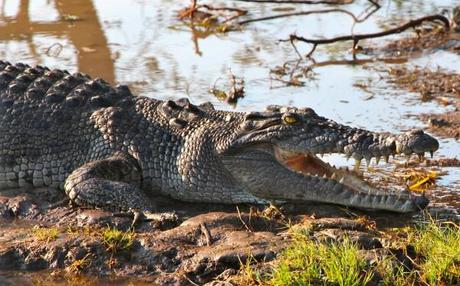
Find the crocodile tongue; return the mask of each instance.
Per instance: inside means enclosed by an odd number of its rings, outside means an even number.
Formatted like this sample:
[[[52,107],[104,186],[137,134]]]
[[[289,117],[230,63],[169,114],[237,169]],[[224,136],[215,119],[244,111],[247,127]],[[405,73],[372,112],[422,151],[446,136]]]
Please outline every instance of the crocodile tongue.
[[[277,160],[290,169],[294,171],[299,172],[307,176],[317,176],[332,179],[340,183],[357,192],[372,194],[389,194],[385,192],[377,189],[369,183],[365,181],[355,173],[351,171],[349,171],[347,167],[340,168],[336,168],[318,158],[316,155],[308,153],[302,153],[287,151],[277,147],[275,147],[275,156]]]

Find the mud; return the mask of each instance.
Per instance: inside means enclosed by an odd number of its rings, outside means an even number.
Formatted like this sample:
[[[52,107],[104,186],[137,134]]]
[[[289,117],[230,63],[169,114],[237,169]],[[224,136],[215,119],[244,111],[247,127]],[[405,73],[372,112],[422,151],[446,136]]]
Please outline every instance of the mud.
[[[421,101],[436,101],[440,104],[450,107],[452,111],[438,114],[424,114],[420,115],[421,120],[427,123],[429,130],[435,134],[446,137],[460,139],[460,74],[450,72],[440,69],[432,71],[427,68],[415,67],[416,68],[398,67],[393,67],[386,70],[390,78],[388,81],[400,88],[419,94]]]
[[[378,47],[367,47],[361,52],[370,55],[375,55],[389,57],[415,57],[419,56],[423,53],[427,53],[442,49],[459,54],[460,52],[460,33],[453,31],[446,31],[443,26],[439,26],[424,28],[416,28],[413,34],[396,40],[390,41],[383,45]]]
[[[346,218],[350,212],[337,207],[328,205],[286,206],[282,212],[273,206],[263,209],[246,206],[226,206],[186,204],[169,200],[170,207],[174,206],[181,219],[178,225],[170,225],[159,227],[157,223],[145,221],[136,226],[133,242],[131,248],[115,250],[109,248],[105,242],[102,233],[107,227],[129,231],[132,218],[100,210],[73,209],[71,206],[55,204],[64,197],[60,192],[52,189],[39,189],[32,191],[12,191],[1,194],[0,223],[3,230],[0,240],[0,271],[39,271],[46,270],[53,274],[45,280],[50,283],[52,276],[57,281],[69,277],[76,280],[77,275],[83,274],[87,277],[109,277],[139,279],[161,285],[185,285],[204,284],[214,281],[231,279],[248,260],[252,263],[261,262],[261,265],[268,265],[289,242],[287,232],[289,224],[307,225],[315,239],[322,241],[339,241],[346,236],[366,250],[383,248],[374,222],[354,220]],[[374,213],[374,217],[378,224],[389,226],[387,214]],[[46,230],[56,229],[56,235],[45,237],[38,235],[37,229]],[[411,220],[411,216],[396,216],[398,222],[406,223]],[[168,210],[167,201],[164,205]]]

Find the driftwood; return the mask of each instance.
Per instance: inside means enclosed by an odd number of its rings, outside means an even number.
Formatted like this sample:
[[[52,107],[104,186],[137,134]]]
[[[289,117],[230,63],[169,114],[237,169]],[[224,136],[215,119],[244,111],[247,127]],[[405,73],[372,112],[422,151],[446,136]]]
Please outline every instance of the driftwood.
[[[354,0],[303,0],[235,0],[237,1],[244,2],[261,3],[265,3],[286,4],[309,4],[313,5],[318,4],[341,5],[346,4],[350,4],[354,2]]]
[[[290,35],[289,39],[281,40],[279,42],[290,42],[298,54],[298,52],[294,44],[295,41],[305,42],[314,45],[310,51],[305,57],[310,57],[315,50],[318,45],[324,44],[328,44],[336,42],[345,41],[353,41],[353,50],[356,50],[358,42],[364,39],[368,39],[382,37],[393,34],[397,34],[402,32],[410,28],[414,28],[420,25],[424,22],[434,22],[439,21],[443,23],[446,30],[450,30],[450,25],[449,20],[445,17],[441,15],[430,15],[410,21],[398,27],[385,31],[375,33],[363,34],[349,35],[336,37],[332,38],[322,39],[312,39],[306,38],[292,34]]]

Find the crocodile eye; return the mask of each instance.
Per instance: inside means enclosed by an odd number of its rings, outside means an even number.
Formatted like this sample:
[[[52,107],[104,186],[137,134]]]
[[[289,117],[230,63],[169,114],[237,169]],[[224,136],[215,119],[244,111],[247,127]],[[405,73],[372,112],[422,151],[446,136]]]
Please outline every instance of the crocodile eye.
[[[296,116],[288,114],[289,115],[285,115],[283,116],[283,120],[286,124],[290,125],[294,125],[293,124],[297,123],[298,120]]]

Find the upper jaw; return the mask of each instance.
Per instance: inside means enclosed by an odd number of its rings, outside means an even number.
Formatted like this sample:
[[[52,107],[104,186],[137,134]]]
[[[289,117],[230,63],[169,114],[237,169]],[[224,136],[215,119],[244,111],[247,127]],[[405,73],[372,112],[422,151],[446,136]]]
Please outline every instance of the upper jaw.
[[[323,134],[307,140],[308,142],[306,150],[299,152],[317,155],[321,155],[331,153],[339,153],[343,154],[348,158],[354,158],[356,162],[356,170],[364,158],[368,167],[374,157],[377,164],[383,159],[388,163],[390,156],[402,154],[409,158],[412,154],[416,154],[419,159],[423,159],[427,151],[431,156],[439,148],[439,144],[437,140],[421,130],[411,131],[399,135],[395,135],[384,133],[376,133],[364,130],[338,126],[342,128],[335,127],[341,132],[326,130]],[[280,148],[290,149],[283,146]]]

